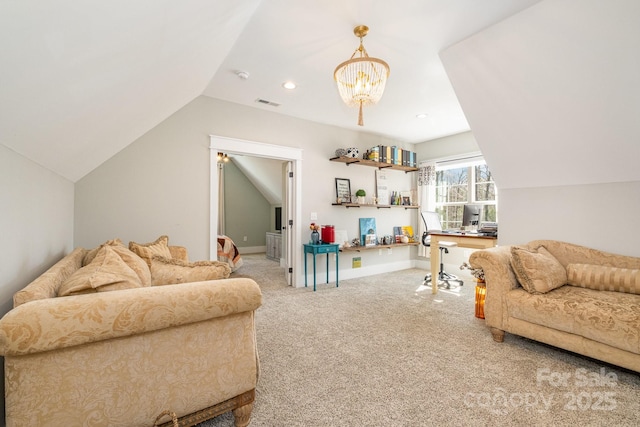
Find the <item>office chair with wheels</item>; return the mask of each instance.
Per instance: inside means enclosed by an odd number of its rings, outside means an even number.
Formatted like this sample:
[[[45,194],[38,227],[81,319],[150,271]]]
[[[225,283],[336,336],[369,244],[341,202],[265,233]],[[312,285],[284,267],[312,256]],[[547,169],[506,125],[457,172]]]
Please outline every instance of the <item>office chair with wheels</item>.
[[[441,288],[450,289],[451,285],[451,282],[457,282],[459,286],[463,286],[464,282],[456,276],[448,273],[444,271],[443,255],[449,253],[449,248],[457,246],[457,243],[448,241],[439,241],[440,259],[438,278],[438,287]],[[426,231],[422,234],[422,244],[427,247],[430,247],[430,232],[439,232],[443,230],[437,212],[423,211],[421,213],[425,226]],[[432,271],[424,277],[423,285],[429,285],[432,279]]]

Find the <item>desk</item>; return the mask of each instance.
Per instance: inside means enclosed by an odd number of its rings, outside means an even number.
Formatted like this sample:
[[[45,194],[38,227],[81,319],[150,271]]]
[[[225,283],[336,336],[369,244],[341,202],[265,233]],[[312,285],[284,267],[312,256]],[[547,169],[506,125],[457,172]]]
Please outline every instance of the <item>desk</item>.
[[[305,287],[307,287],[307,254],[312,254],[313,256],[314,293],[316,290],[316,254],[326,254],[326,265],[327,283],[329,283],[329,253],[335,253],[336,259],[336,287],[338,287],[338,264],[339,244],[303,244],[304,248],[304,253],[305,261],[304,259],[305,273]]]
[[[496,246],[497,237],[483,236],[475,234],[451,233],[435,233],[429,233],[430,237],[430,258],[432,282],[432,294],[436,294],[438,287],[438,274],[440,261],[439,256],[439,241],[444,241],[455,242],[460,247],[476,249],[484,249]]]

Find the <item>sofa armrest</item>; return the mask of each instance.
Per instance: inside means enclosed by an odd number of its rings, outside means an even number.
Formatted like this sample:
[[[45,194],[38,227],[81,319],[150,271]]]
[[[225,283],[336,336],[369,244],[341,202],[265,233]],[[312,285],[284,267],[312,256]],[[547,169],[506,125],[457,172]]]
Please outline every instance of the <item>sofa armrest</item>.
[[[476,251],[470,256],[470,265],[474,268],[481,268],[484,273],[486,285],[485,308],[484,307],[486,324],[491,327],[502,329],[507,316],[505,295],[510,291],[521,287],[511,266],[511,246],[500,246],[497,247]]]
[[[261,290],[254,280],[246,278],[220,280],[141,288],[65,297],[49,298],[25,303],[8,312],[0,321],[0,355],[18,355],[29,354],[133,335],[255,310],[261,305]]]

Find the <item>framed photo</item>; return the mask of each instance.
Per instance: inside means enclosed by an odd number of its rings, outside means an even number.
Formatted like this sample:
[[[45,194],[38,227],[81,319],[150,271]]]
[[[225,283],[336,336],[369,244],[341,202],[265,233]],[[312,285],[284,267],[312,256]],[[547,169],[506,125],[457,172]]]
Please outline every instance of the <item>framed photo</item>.
[[[351,199],[350,180],[341,178],[335,178],[336,190],[336,198],[339,203],[350,203]]]
[[[411,206],[412,202],[411,196],[411,192],[405,191],[406,192],[401,192],[401,205],[407,206]]]

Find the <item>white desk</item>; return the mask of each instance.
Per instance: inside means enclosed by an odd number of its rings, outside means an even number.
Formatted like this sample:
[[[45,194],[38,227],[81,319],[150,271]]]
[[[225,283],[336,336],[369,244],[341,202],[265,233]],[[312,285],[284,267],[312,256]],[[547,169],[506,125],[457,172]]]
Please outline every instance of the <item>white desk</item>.
[[[483,236],[475,234],[465,234],[461,233],[430,233],[430,257],[432,284],[432,294],[436,294],[438,289],[438,276],[440,260],[439,241],[444,241],[455,242],[460,247],[476,249],[484,249],[496,246],[497,237]]]

